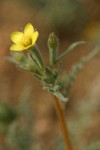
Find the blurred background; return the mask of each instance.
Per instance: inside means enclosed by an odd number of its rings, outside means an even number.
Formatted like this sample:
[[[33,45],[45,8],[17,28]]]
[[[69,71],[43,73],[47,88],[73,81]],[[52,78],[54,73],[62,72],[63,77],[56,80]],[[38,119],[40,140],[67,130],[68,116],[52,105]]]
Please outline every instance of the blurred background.
[[[64,73],[68,73],[74,64],[80,61],[80,59],[88,54],[97,47],[100,48],[100,1],[98,0],[38,0],[1,0],[0,3],[0,114],[2,119],[2,115],[6,116],[6,118],[9,118],[7,122],[1,119],[0,124],[0,150],[14,150],[12,149],[19,150],[34,150],[32,149],[38,150],[42,149],[43,144],[43,149],[50,150],[64,150],[64,144],[62,141],[62,137],[59,126],[59,122],[56,115],[53,105],[52,100],[53,97],[47,92],[43,91],[38,81],[36,81],[30,73],[23,72],[19,70],[15,65],[5,60],[5,57],[10,55],[9,48],[11,44],[10,36],[11,32],[16,31],[22,31],[25,25],[29,22],[33,24],[35,28],[39,31],[39,37],[37,43],[41,50],[46,62],[48,61],[48,55],[47,40],[50,33],[53,32],[59,37],[60,43],[60,54],[72,43],[78,41],[86,41],[87,43],[78,47],[73,51],[62,61]],[[100,53],[98,53],[92,60],[85,64],[85,66],[79,73],[74,83],[69,95],[69,102],[64,105],[65,116],[68,123],[69,132],[71,137],[72,142],[75,150],[100,150],[100,134],[99,130],[100,124],[100,69]],[[30,128],[30,124],[32,125]]]

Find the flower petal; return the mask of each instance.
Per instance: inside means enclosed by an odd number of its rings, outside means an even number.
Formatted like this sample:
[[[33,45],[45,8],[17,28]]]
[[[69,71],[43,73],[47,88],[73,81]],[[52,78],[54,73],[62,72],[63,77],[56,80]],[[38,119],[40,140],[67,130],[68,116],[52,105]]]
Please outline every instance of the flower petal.
[[[39,35],[38,31],[35,31],[32,37],[32,45],[35,44],[36,41]]]
[[[15,32],[11,33],[11,40],[15,43],[23,42],[22,41],[23,33],[21,32]]]
[[[30,37],[32,37],[32,36],[34,32],[34,28],[32,24],[30,23],[29,23],[25,26],[24,30],[24,34]]]
[[[10,48],[10,50],[15,51],[22,51],[26,49],[26,46],[25,48],[23,44],[13,44]]]

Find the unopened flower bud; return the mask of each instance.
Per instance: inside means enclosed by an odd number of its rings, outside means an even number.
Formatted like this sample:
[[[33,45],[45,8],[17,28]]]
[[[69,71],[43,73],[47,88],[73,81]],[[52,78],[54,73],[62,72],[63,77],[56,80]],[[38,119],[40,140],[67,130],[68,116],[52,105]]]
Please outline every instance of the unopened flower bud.
[[[11,54],[16,61],[17,62],[24,62],[26,58],[25,54],[22,52],[11,52]]]
[[[51,33],[49,36],[48,42],[48,46],[53,49],[58,49],[59,43],[59,41],[56,35],[54,34],[56,33]]]
[[[51,33],[49,36],[48,43],[49,53],[50,65],[51,65],[55,64],[58,50],[59,46],[59,41],[57,37],[54,33]]]

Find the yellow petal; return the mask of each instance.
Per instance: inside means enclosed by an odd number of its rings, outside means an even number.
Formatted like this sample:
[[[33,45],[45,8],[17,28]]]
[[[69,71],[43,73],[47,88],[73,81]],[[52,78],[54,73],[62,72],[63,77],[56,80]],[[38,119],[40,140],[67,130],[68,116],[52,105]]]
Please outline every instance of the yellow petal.
[[[32,37],[32,36],[34,32],[34,28],[31,23],[29,23],[25,26],[24,30],[24,34],[30,37]]]
[[[11,33],[11,39],[14,43],[18,43],[22,42],[23,33],[21,32],[15,32]]]
[[[32,37],[32,45],[35,44],[36,41],[39,35],[38,31],[35,31]]]
[[[13,44],[10,48],[10,50],[15,51],[22,51],[26,49],[24,46],[25,45],[19,44]]]

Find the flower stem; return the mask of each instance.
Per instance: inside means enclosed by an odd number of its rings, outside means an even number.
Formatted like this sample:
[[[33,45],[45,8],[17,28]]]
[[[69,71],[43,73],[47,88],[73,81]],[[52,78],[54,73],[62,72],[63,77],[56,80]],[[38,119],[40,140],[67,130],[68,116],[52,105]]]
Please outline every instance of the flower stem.
[[[32,60],[33,58],[36,64],[37,64],[39,68],[43,70],[45,65],[44,66],[44,61],[43,60],[39,49],[37,45],[33,46],[35,47],[32,47],[30,52],[31,54]]]
[[[54,102],[53,100],[56,111],[58,117],[60,122],[61,128],[63,135],[66,146],[66,150],[72,150],[72,146],[70,141],[69,136],[68,130],[65,122],[63,111],[61,107],[61,105],[58,99],[55,97]]]

